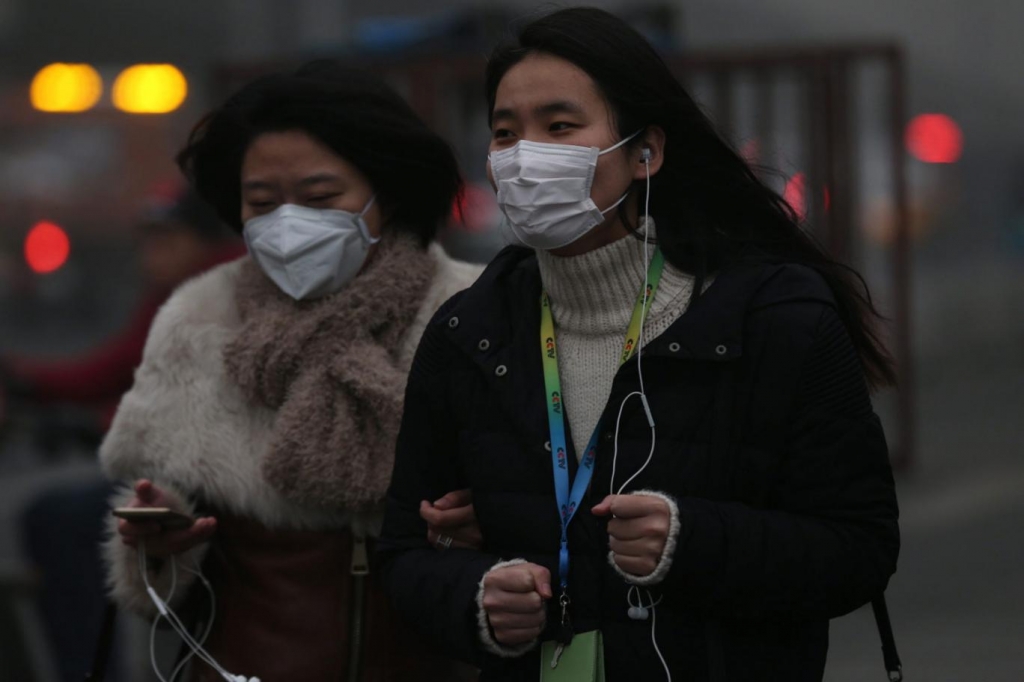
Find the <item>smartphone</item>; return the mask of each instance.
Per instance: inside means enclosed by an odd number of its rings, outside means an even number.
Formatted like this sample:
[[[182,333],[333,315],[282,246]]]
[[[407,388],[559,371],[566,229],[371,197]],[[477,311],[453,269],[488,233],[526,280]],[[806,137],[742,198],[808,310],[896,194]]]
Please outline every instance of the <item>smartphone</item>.
[[[195,520],[191,516],[163,507],[121,507],[113,509],[112,514],[117,517],[134,522],[155,522],[167,529],[182,529],[191,527]]]

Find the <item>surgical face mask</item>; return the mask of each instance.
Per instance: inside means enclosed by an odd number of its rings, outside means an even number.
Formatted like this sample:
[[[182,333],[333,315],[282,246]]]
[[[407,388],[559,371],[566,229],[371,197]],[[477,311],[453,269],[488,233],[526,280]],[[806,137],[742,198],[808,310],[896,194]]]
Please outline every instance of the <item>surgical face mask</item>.
[[[290,204],[283,205],[270,213],[250,219],[244,224],[243,235],[250,253],[265,274],[283,291],[296,300],[315,298],[338,292],[357,275],[365,262],[371,245],[379,241],[370,235],[364,217],[374,202],[373,197],[358,215],[344,210],[316,209]]]
[[[519,241],[532,248],[544,250],[558,249],[577,240],[603,221],[605,215],[624,201],[625,193],[613,205],[601,210],[596,206],[590,196],[598,158],[622,146],[642,131],[638,131],[603,151],[595,147],[533,142],[522,140],[509,149],[492,152],[489,156],[492,174],[497,188],[497,201],[507,220],[508,228]]]

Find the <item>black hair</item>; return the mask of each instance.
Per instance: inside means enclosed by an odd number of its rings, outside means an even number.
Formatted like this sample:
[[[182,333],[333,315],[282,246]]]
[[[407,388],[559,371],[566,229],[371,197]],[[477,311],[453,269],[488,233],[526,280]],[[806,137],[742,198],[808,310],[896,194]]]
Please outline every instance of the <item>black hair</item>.
[[[825,279],[836,299],[839,314],[851,336],[870,382],[876,387],[895,384],[894,364],[874,325],[881,319],[864,281],[855,270],[830,258],[816,241],[800,227],[796,214],[783,198],[759,180],[747,163],[732,149],[646,39],[621,19],[596,8],[571,8],[555,12],[524,25],[514,41],[493,51],[485,71],[489,112],[493,112],[497,89],[505,73],[530,53],[544,53],[566,60],[588,74],[610,105],[621,138],[648,126],[660,126],[665,132],[664,160],[659,172],[651,178],[651,215],[657,226],[657,240],[669,263],[695,276],[694,297],[698,297],[709,274],[748,259],[800,263],[812,267]],[[633,148],[643,143],[640,136],[629,144]],[[638,181],[632,189],[641,189],[645,181]],[[627,227],[636,232],[623,213]]]
[[[225,225],[215,210],[193,188],[187,187],[179,191],[176,196],[151,201],[140,217],[139,227],[143,234],[160,233],[176,230],[190,231],[205,242],[216,243],[237,238]]]
[[[424,247],[431,242],[460,194],[463,183],[453,151],[442,138],[430,130],[401,97],[379,79],[326,59],[306,64],[293,73],[269,75],[245,85],[218,108],[206,115],[194,128],[184,149],[177,156],[178,165],[202,197],[214,207],[224,221],[238,231],[242,231],[240,173],[245,153],[255,138],[264,133],[299,130],[318,140],[361,171],[368,178],[390,228],[414,234]]]

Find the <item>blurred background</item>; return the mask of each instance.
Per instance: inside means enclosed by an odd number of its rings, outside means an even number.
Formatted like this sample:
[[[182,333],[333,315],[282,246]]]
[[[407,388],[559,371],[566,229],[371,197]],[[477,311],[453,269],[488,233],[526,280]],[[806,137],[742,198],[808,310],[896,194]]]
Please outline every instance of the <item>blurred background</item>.
[[[891,322],[886,333],[900,364],[901,389],[876,396],[898,473],[905,549],[888,594],[893,623],[910,680],[1022,680],[1024,675],[1024,410],[1024,57],[1019,40],[1024,3],[1001,0],[637,0],[592,2],[629,20],[651,39],[733,144],[798,211],[827,248],[862,271]],[[173,159],[198,117],[249,78],[318,57],[336,57],[382,74],[455,146],[470,184],[441,239],[454,256],[484,262],[502,246],[498,212],[483,173],[488,137],[481,79],[487,53],[515,21],[560,6],[523,0],[419,2],[408,0],[91,0],[0,0],[0,681],[82,680],[103,615],[96,570],[74,559],[92,551],[102,515],[88,491],[103,488],[93,453],[120,395],[128,386],[152,313],[176,282],[241,251],[182,189]],[[885,679],[869,609],[834,622],[827,681]],[[115,646],[121,680],[149,679],[140,625],[125,619]]]

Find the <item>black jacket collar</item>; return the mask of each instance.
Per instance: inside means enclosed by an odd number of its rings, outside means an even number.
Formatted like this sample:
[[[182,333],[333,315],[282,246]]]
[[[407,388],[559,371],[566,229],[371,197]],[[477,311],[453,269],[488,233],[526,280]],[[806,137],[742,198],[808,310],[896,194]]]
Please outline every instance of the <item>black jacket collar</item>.
[[[784,263],[754,262],[734,265],[717,273],[712,284],[667,331],[645,347],[645,354],[713,361],[732,360],[742,355],[744,326],[747,315],[754,310],[786,302],[809,300],[834,305],[834,300],[825,282],[808,267]],[[536,329],[538,324],[541,281],[535,255],[531,249],[510,246],[500,252],[473,286],[464,293],[446,320],[453,343],[478,360],[491,359],[489,364],[498,365],[503,347],[508,345],[518,332]]]

